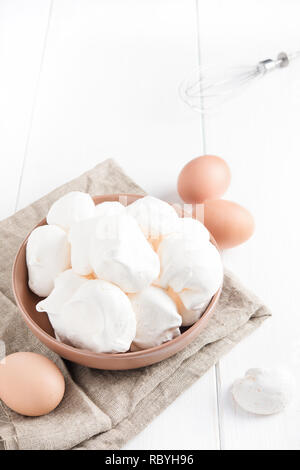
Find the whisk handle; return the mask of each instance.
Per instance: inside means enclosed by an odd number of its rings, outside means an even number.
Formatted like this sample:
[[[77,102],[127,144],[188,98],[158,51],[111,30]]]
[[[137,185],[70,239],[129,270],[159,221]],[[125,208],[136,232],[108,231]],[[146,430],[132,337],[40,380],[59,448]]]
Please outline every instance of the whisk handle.
[[[278,54],[277,59],[273,60],[274,59],[266,59],[262,61],[259,62],[257,66],[257,70],[262,74],[264,74],[276,69],[279,68],[285,67],[289,65],[289,59],[288,55],[284,52],[280,52],[282,53]]]

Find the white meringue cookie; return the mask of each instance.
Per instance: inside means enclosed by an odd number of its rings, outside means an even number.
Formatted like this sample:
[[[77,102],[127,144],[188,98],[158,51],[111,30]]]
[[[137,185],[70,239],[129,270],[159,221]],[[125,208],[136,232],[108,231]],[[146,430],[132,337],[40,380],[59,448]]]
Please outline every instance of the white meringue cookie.
[[[36,310],[39,312],[46,312],[50,315],[54,315],[56,316],[60,315],[63,304],[70,299],[73,294],[85,283],[89,280],[76,274],[72,269],[68,269],[57,276],[54,282],[54,288],[48,297],[40,301],[36,306]]]
[[[26,248],[26,259],[28,271],[28,284],[31,290],[40,297],[45,297],[50,294],[54,286],[54,281],[57,275],[70,267],[70,249],[66,232],[57,226],[44,225],[36,228],[31,233],[28,238]]]
[[[36,306],[36,310],[39,312],[47,312],[49,320],[54,330],[57,339],[61,341],[58,332],[63,329],[63,321],[61,313],[61,310],[65,302],[69,300],[79,287],[88,281],[87,279],[79,276],[70,269],[68,269],[57,276],[54,282],[54,288],[48,297],[41,301]]]
[[[202,315],[205,311],[210,302],[211,298],[210,296],[206,301],[202,301],[201,303],[197,302],[197,306],[189,309],[185,307],[185,306],[181,300],[179,294],[173,291],[170,287],[167,292],[176,304],[178,311],[182,318],[182,326],[190,326],[199,320]],[[198,292],[195,292],[196,297]]]
[[[54,202],[49,211],[47,217],[47,223],[57,225],[67,231],[68,231],[72,224],[91,217],[95,216],[95,205],[90,195],[79,191],[73,191],[63,196],[55,202]]]
[[[176,337],[181,334],[179,329],[182,321],[181,316],[178,314],[175,302],[172,300],[164,290],[158,287],[151,286],[138,293],[129,295],[136,317],[137,324],[136,335],[133,342],[131,350],[137,350],[150,348],[159,345]]]
[[[143,232],[147,238],[158,239],[162,236],[167,235],[176,231],[178,227],[178,222],[179,218],[175,209],[169,204],[161,200],[151,196],[146,196],[135,201],[127,207],[127,212],[136,219]]]
[[[233,397],[240,407],[247,411],[255,414],[268,415],[280,412],[289,404],[293,397],[295,389],[295,380],[288,371],[281,369],[251,369],[246,372],[245,376],[234,383],[232,390]]]
[[[210,237],[209,231],[207,229],[200,221],[191,217],[184,217],[179,219],[179,234],[182,235],[183,239],[186,240],[190,239],[194,240],[205,241],[209,241]]]
[[[128,297],[116,286],[110,283],[98,279],[96,280],[89,280],[80,287],[70,299],[70,300],[63,304],[61,311],[61,320],[57,334],[61,340],[78,348],[85,349],[98,353],[115,353],[128,351],[136,332],[136,322],[135,315]]]
[[[209,242],[201,240],[196,241],[184,238],[182,239],[172,235],[163,239],[159,247],[158,252],[161,263],[160,285],[164,288],[171,287],[174,291],[178,293],[183,303],[187,309],[196,308],[198,304],[205,302],[208,298],[213,296],[220,286],[223,278],[223,269],[220,255],[217,249]]]
[[[183,326],[187,327],[192,325],[198,321],[201,317],[205,311],[207,307],[209,302],[205,303],[203,303],[201,307],[200,307],[196,310],[191,310],[183,309],[181,313],[182,319],[182,326]]]
[[[90,275],[93,271],[89,258],[90,244],[92,235],[96,228],[97,223],[100,217],[115,216],[126,213],[125,207],[117,201],[99,203],[95,208],[95,217],[83,220],[71,225],[69,233],[69,239],[71,246],[71,261],[73,270],[80,275]]]
[[[104,202],[97,204],[95,208],[95,215],[98,216],[106,216],[119,215],[123,213],[125,213],[126,209],[120,202],[116,201],[104,201]]]
[[[91,265],[97,277],[112,282],[120,287],[124,291],[128,293],[134,293],[139,291],[150,285],[159,275],[160,267],[158,255],[154,251],[149,243],[146,239],[134,218],[126,213],[120,215],[101,217],[98,221],[96,229],[91,239],[90,260]]]
[[[186,310],[194,310],[203,309],[204,305],[208,305],[211,299],[221,285],[222,281],[221,277],[222,273],[221,272],[220,277],[218,282],[211,282],[209,286],[207,282],[206,286],[202,287],[198,290],[185,289],[178,293],[179,296]]]
[[[72,268],[77,274],[84,275],[90,275],[93,271],[90,261],[89,253],[90,249],[91,238],[96,228],[97,223],[99,219],[98,217],[92,217],[94,218],[85,219],[76,223],[71,225],[69,232],[69,240],[71,248],[71,260]]]

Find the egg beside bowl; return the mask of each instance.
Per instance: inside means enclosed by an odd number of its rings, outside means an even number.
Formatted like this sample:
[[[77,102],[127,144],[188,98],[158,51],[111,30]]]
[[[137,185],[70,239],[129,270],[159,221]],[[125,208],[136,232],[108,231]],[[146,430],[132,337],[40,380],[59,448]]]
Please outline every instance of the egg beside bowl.
[[[141,346],[148,348],[142,350],[135,343],[133,337],[131,350],[136,352],[106,353],[89,351],[89,344],[81,344],[72,339],[64,338],[66,344],[54,339],[54,332],[47,315],[35,311],[35,305],[40,301],[27,287],[27,275],[25,263],[25,257],[26,239],[18,252],[14,268],[14,289],[17,301],[20,307],[26,322],[38,337],[52,349],[62,356],[79,363],[93,367],[108,369],[125,369],[139,367],[156,362],[170,356],[184,347],[197,336],[212,313],[220,292],[220,286],[212,299],[206,299],[205,305],[202,305],[203,316],[197,322],[197,315],[193,312],[194,317],[186,324],[196,322],[186,330],[181,329],[181,335],[177,336],[180,322],[174,328],[173,339],[168,341],[170,336],[162,334],[161,336],[165,342],[160,344],[160,340],[153,343],[154,348],[147,344]],[[96,205],[96,212],[109,212],[114,205],[109,204],[118,200],[120,195],[112,195],[108,196],[99,196],[94,198]],[[178,310],[181,300],[175,299],[170,294],[170,289],[163,288],[163,294],[169,296],[169,303],[174,302],[177,309],[177,313],[181,313],[181,320],[183,317],[182,312]],[[142,196],[128,195],[128,205]],[[85,275],[84,282],[89,281],[94,275],[90,273]],[[162,321],[161,333],[169,329]],[[127,297],[133,296],[139,292],[122,293]],[[48,315],[52,320],[53,326],[55,327],[55,314]],[[89,294],[89,307],[93,304],[93,295]],[[157,283],[157,278],[152,286],[162,289]],[[83,305],[80,295],[77,304]],[[203,233],[208,238],[208,232],[203,229]],[[69,234],[72,226],[71,223],[68,229]],[[90,307],[82,311],[91,311]],[[170,326],[171,332],[173,327],[171,321]],[[149,287],[143,287],[142,292]],[[43,220],[40,225],[46,224]],[[58,332],[57,337],[62,339]],[[76,343],[77,347],[70,346]],[[125,266],[128,261],[125,258]],[[57,315],[56,321],[60,321]],[[126,343],[122,350],[126,349]],[[127,337],[128,343],[131,338]],[[40,303],[47,302],[47,299]],[[85,290],[84,285],[81,289]],[[75,222],[80,223],[80,220]]]

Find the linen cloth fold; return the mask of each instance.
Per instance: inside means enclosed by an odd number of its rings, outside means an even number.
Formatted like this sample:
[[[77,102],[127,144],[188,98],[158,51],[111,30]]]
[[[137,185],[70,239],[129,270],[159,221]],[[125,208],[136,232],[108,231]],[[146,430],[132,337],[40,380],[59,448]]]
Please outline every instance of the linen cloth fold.
[[[225,273],[224,287],[216,311],[205,329],[195,341],[174,356],[160,363],[144,368],[127,371],[101,371],[91,369],[65,361],[49,350],[31,333],[23,321],[14,300],[11,282],[12,264],[18,248],[28,232],[46,215],[52,203],[64,194],[73,190],[85,191],[92,195],[114,193],[131,193],[144,194],[143,190],[128,177],[113,160],[107,160],[74,180],[60,187],[44,197],[0,223],[0,354],[8,354],[18,351],[31,351],[43,354],[55,362],[63,373],[66,381],[66,392],[62,403],[50,415],[34,418],[21,416],[11,411],[0,400],[0,449],[12,450],[119,449],[131,438],[145,428],[147,424],[211,367],[228,351],[243,338],[257,328],[270,314],[269,310],[230,273]]]

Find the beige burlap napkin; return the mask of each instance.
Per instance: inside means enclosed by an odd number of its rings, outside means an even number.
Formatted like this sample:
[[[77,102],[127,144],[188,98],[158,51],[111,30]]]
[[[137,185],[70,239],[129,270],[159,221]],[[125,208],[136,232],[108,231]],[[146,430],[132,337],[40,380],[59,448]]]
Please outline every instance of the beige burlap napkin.
[[[0,449],[119,449],[131,438],[143,429],[156,416],[202,375],[238,342],[261,324],[270,314],[266,307],[251,293],[246,290],[231,274],[226,273],[224,287],[216,312],[206,328],[198,338],[181,352],[169,359],[149,367],[137,370],[125,371],[97,371],[66,362],[49,350],[34,337],[25,325],[15,304],[11,283],[11,271],[14,257],[20,244],[29,230],[45,216],[51,204],[62,195],[72,190],[88,191],[91,195],[113,193],[144,193],[112,160],[107,160],[78,178],[57,189],[40,200],[0,223],[0,260],[1,264],[0,281],[0,348],[8,354],[18,351],[32,351],[43,354],[54,360],[64,374],[66,381],[66,394],[60,406],[47,416],[35,418],[23,417],[11,411],[0,401]]]

